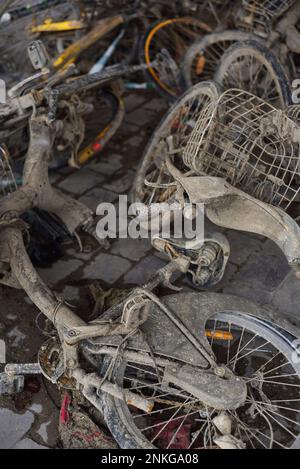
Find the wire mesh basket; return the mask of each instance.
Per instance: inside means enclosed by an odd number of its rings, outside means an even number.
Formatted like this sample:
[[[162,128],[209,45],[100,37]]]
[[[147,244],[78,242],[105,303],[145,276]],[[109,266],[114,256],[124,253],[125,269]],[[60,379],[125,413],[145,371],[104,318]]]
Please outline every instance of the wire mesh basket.
[[[296,0],[242,0],[242,6],[238,15],[238,24],[251,31],[260,34],[269,32],[274,21],[278,18],[288,9],[294,4]]]
[[[9,159],[8,153],[4,147],[0,146],[0,198],[10,193],[14,192],[17,188],[17,183],[13,173]]]
[[[202,112],[183,152],[183,160],[186,166],[198,175],[206,175],[225,178],[231,185],[262,201],[286,210],[292,203],[298,199],[300,188],[300,126],[285,114],[254,95],[244,91],[232,89],[223,93],[215,105],[205,108]]]

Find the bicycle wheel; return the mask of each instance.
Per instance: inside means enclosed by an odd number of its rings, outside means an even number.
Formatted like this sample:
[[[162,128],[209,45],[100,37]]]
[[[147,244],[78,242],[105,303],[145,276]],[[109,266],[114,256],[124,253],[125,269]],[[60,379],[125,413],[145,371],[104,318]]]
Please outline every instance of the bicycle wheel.
[[[215,75],[215,79],[224,89],[235,88],[250,92],[263,99],[276,107],[284,109],[292,103],[291,94],[291,90],[285,72],[283,68],[273,53],[267,49],[264,45],[256,41],[245,41],[247,42],[233,44],[225,53],[222,58],[220,65]]]
[[[182,79],[180,71],[180,64],[184,54],[189,45],[205,33],[211,32],[210,27],[204,23],[196,19],[187,17],[178,18],[159,21],[151,25],[142,41],[140,57],[142,62],[148,66],[146,73],[148,78],[153,81],[161,94],[168,99],[174,99],[182,94]],[[168,56],[170,65],[167,70],[159,65],[153,66],[153,63],[162,51]]]
[[[213,80],[222,56],[229,47],[236,42],[241,41],[250,40],[252,36],[250,34],[240,31],[232,30],[209,34],[193,43],[187,50],[184,56],[182,64],[182,71],[185,84],[187,88],[201,81]]]
[[[209,106],[216,102],[220,94],[218,86],[212,82],[203,82],[193,87],[189,90],[173,105],[155,131],[146,149],[138,170],[136,176],[133,186],[132,197],[133,201],[148,204],[159,202],[165,202],[172,197],[176,189],[176,185],[173,179],[166,169],[165,160],[166,155],[170,155],[175,165],[180,169],[186,172],[188,169],[184,167],[181,156],[182,152],[195,125],[201,114],[207,110]],[[170,154],[168,146],[172,140],[173,150],[173,155]]]
[[[247,383],[247,399],[238,410],[219,411],[206,405],[178,386],[162,383],[163,369],[143,365],[139,362],[122,359],[111,370],[111,381],[123,388],[128,389],[153,402],[155,407],[147,414],[107,394],[100,395],[101,406],[105,421],[120,447],[124,449],[135,448],[184,449],[198,450],[203,449],[215,449],[224,447],[224,436],[230,437],[230,442],[240,448],[255,449],[287,449],[300,447],[300,406],[299,401],[300,379],[300,365],[293,358],[295,338],[284,330],[267,320],[259,318],[261,312],[258,307],[238,298],[215,294],[192,294],[165,298],[165,302],[181,319],[184,308],[179,308],[180,304],[194,305],[200,315],[210,313],[205,325],[205,335],[211,346],[218,364],[225,364],[241,379]],[[221,430],[217,422],[220,418],[228,424],[227,432]],[[101,376],[107,371],[111,358],[107,358],[102,365]],[[191,318],[189,324],[195,334]]]

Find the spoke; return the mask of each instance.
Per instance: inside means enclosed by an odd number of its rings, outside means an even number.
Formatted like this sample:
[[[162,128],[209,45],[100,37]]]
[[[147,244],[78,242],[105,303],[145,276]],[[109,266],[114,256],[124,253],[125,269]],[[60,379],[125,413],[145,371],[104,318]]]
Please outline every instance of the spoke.
[[[266,384],[264,383],[270,384],[274,384],[284,386],[300,388],[300,385],[289,383],[280,382],[274,381],[263,380],[265,379],[261,380],[258,380],[259,384],[260,383]]]
[[[226,364],[227,366],[230,360],[230,353],[231,341],[232,340],[228,339],[227,350],[227,360]],[[231,333],[231,322],[229,322],[229,337]]]
[[[241,353],[257,336],[257,334],[252,337],[242,349],[240,349],[241,344],[245,330],[245,328],[243,328],[239,343],[238,350],[235,356],[230,360],[229,364],[236,360],[240,352]]]
[[[267,449],[268,449],[258,438],[250,429],[250,428],[243,423],[239,418],[235,411],[233,412],[235,413],[229,412],[230,414],[238,420],[238,422],[246,428],[256,439],[261,444]],[[267,435],[263,433],[257,429],[254,430],[254,431],[259,434],[271,441],[271,438]],[[275,440],[272,442],[274,443],[281,447],[285,449],[290,449],[281,443]],[[234,415],[235,414],[237,415]]]
[[[249,437],[249,433],[247,429],[246,428],[245,426],[244,428],[239,424],[237,428],[238,428],[238,431],[241,441],[243,441],[243,438],[242,437],[240,427],[243,430],[246,435],[247,438],[253,449],[255,449],[254,443],[253,443],[251,438]]]
[[[282,400],[270,400],[270,402],[280,403],[283,402],[300,402],[300,399],[284,399]]]
[[[245,402],[249,403],[253,403],[265,406],[276,407],[277,409],[281,409],[294,412],[296,413],[300,413],[300,411],[299,409],[295,409],[283,406],[278,406],[271,403],[268,403],[260,401],[252,401],[250,400]]]
[[[294,438],[296,439],[297,437],[297,435],[296,435],[286,427],[273,416],[272,413],[264,409],[262,411],[267,414],[271,418],[282,428]],[[281,417],[283,416],[279,414],[280,418]]]
[[[268,375],[268,374],[277,370],[283,367],[284,366],[289,365],[291,366],[290,362],[289,361],[285,362],[285,363],[278,366],[266,372],[264,372],[264,375]],[[257,370],[260,371],[260,370],[261,369]]]
[[[229,412],[239,423],[242,427],[246,428],[249,433],[266,449],[268,449],[262,441],[257,437],[253,431],[248,428],[239,418],[235,411],[233,412]],[[265,436],[264,434],[263,436]]]
[[[158,433],[151,441],[152,444],[164,430],[168,425],[171,422],[177,421],[186,417],[187,415],[188,417],[197,413],[198,413],[198,411],[194,411],[188,414],[173,418],[171,417],[164,425]],[[147,427],[142,429],[143,432],[149,429],[155,428],[160,426],[163,424],[161,423],[157,423],[159,424],[155,424],[152,426]],[[175,412],[175,414],[173,416],[177,414]],[[180,410],[179,408],[178,411]]]
[[[233,370],[234,368],[235,370],[236,361],[238,356],[240,352],[242,342],[245,331],[245,328],[243,328],[239,343],[237,352],[235,356],[229,363],[229,364],[234,360]],[[242,348],[241,352],[243,350]]]
[[[273,360],[279,356],[277,355],[281,355],[281,352],[277,352],[275,356],[269,359],[271,360],[266,361],[268,362],[266,363],[256,370],[255,373],[257,373],[262,370],[271,363],[272,363]],[[278,366],[280,367],[272,368],[272,370],[266,371],[264,374],[270,373],[271,371],[275,371],[279,368],[282,368],[284,365],[282,365]],[[284,364],[289,364],[289,362],[287,362]]]
[[[186,414],[186,415],[176,430],[176,431],[173,435],[166,449],[169,449],[171,445],[175,440],[176,437],[178,433],[182,427],[188,416],[188,414]]]
[[[273,414],[297,426],[300,426],[300,423],[289,418],[285,416],[284,415],[274,411],[275,410],[267,409],[263,409],[263,411],[269,414]],[[289,433],[296,438],[296,434],[295,436],[287,427],[286,430],[287,432],[291,432]],[[278,424],[280,424],[279,421]],[[283,428],[285,428],[284,426]]]
[[[291,377],[295,377],[295,376],[299,377],[298,373],[293,373],[295,374],[278,375],[271,376],[267,376],[268,379],[277,379]]]
[[[207,419],[205,419],[203,424],[199,430],[197,431],[190,444],[188,448],[186,449],[191,449],[191,448],[203,430],[206,424],[207,426],[208,422]],[[214,412],[214,410],[213,410],[210,415],[211,416]]]
[[[263,347],[269,343],[267,340],[265,343],[255,349],[252,350],[236,359],[235,364],[240,360],[250,355],[255,352],[260,351]]]

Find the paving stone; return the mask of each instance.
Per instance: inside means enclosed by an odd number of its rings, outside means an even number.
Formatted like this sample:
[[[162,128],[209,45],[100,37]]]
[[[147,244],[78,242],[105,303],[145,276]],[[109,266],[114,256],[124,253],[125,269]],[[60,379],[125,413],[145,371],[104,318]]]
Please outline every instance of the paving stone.
[[[103,175],[102,175],[95,171],[90,171],[92,170],[86,168],[82,168],[69,176],[60,183],[58,185],[59,188],[71,193],[76,194],[82,194],[94,187],[102,183],[104,179]]]
[[[17,443],[30,429],[34,421],[34,417],[32,413],[28,411],[23,414],[18,414],[13,412],[9,409],[5,408],[0,408],[0,419],[1,423],[0,428],[0,449],[10,449],[14,447]]]
[[[150,124],[152,120],[157,119],[157,116],[152,111],[148,111],[144,109],[140,109],[135,111],[128,114],[126,121],[127,122],[134,124],[138,126],[146,126]]]
[[[24,342],[26,338],[26,335],[20,330],[18,326],[17,326],[7,333],[7,336],[10,340],[10,346],[15,347],[19,347],[24,345]]]
[[[120,178],[112,182],[113,183],[106,184],[103,186],[104,188],[120,194],[124,194],[128,192],[132,185],[135,175],[133,171],[130,171]]]
[[[122,168],[122,156],[118,154],[113,153],[109,153],[107,156],[99,157],[99,160],[96,160],[91,163],[90,162],[89,168],[93,170],[101,173],[107,176],[113,175],[115,172]]]
[[[132,270],[125,275],[123,282],[125,284],[131,285],[131,284],[140,286],[147,282],[157,270],[166,265],[166,263],[154,255],[150,255],[137,264]]]
[[[131,93],[125,98],[125,106],[127,113],[132,111],[132,110],[142,106],[143,103],[145,103],[146,99],[144,95],[143,94]]]
[[[265,254],[262,250],[262,254],[254,254],[244,266],[239,271],[236,276],[233,277],[232,281],[241,281],[246,284],[252,286],[252,288],[259,288],[271,292],[276,290],[281,284],[289,273],[290,272],[290,268],[285,258],[281,256],[269,255]]]
[[[11,449],[21,449],[25,450],[32,449],[48,449],[47,447],[38,444],[32,440],[28,438],[26,438],[16,443],[16,445]]]
[[[152,111],[156,112],[160,112],[167,111],[168,107],[165,101],[159,98],[153,98],[146,103],[144,107],[145,108]]]
[[[132,136],[129,140],[127,140],[126,144],[130,146],[137,147],[139,147],[144,140],[144,136],[142,135],[134,135],[136,136]]]
[[[230,230],[225,233],[226,237],[227,237],[230,244],[230,251],[231,249],[230,257],[230,261],[235,264],[239,266],[243,265],[250,256],[253,256],[253,253],[261,251],[263,244],[260,240],[252,238],[246,234]]]
[[[111,250],[111,254],[116,254],[134,261],[138,261],[148,253],[152,248],[150,240],[142,239],[138,239],[136,240],[128,238],[129,239],[120,239],[115,242]]]
[[[112,255],[104,253],[100,253],[93,262],[84,269],[84,278],[88,279],[97,280],[97,279],[105,281],[109,284],[113,284],[123,275],[131,268],[131,264],[128,260]]]
[[[79,201],[86,205],[89,208],[95,212],[99,204],[105,202],[111,203],[115,201],[118,196],[119,195],[111,191],[100,188],[96,188],[86,193],[84,196],[80,197]]]
[[[50,285],[54,285],[65,279],[70,275],[77,270],[82,266],[82,262],[77,259],[72,259],[68,260],[60,260],[54,263],[52,267],[47,269],[43,268],[39,269],[39,272],[42,278],[46,283]]]
[[[290,316],[300,325],[300,286],[299,282],[296,278],[294,273],[291,271],[279,288],[272,294],[271,304],[276,310],[282,314]]]

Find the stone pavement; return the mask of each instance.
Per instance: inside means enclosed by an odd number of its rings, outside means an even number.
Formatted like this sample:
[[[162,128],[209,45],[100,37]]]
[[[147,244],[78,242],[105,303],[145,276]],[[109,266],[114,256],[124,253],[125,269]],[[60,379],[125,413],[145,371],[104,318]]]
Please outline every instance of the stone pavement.
[[[143,93],[129,96],[126,103],[128,112],[126,119],[117,135],[97,159],[80,171],[66,169],[51,175],[52,179],[60,189],[85,203],[94,210],[100,202],[110,202],[117,203],[119,194],[127,193],[130,189],[136,168],[153,130],[166,109],[165,103],[155,95],[148,93]],[[99,280],[104,287],[129,287],[143,284],[155,270],[165,264],[153,250],[149,241],[145,240],[116,239],[112,241],[110,251],[99,248],[86,250],[83,254],[73,246],[66,247],[65,255],[51,266],[39,270],[42,277],[68,300],[79,307],[83,304],[85,287],[94,280]],[[300,287],[290,270],[284,257],[274,243],[256,236],[230,231],[225,233],[228,237],[231,247],[231,257],[224,278],[214,291],[234,294],[271,306],[280,313],[286,315],[295,323],[299,324]],[[0,403],[0,447],[18,448],[27,447],[55,447],[57,443],[58,410],[59,396],[54,397],[55,389],[48,389],[42,384],[40,392],[33,395],[28,406],[18,411],[11,401]],[[38,344],[44,340],[36,327],[35,322],[37,311],[29,302],[25,303],[22,291],[17,293],[18,303],[16,312],[10,303],[16,299],[16,293],[7,289],[1,289],[0,294],[2,308],[11,316],[4,321],[3,331],[9,345],[15,351],[21,348],[26,360],[34,362]],[[29,310],[24,321],[24,315],[18,315],[26,303]],[[9,359],[19,358],[15,352]],[[184,287],[187,291],[190,287],[184,281]]]

